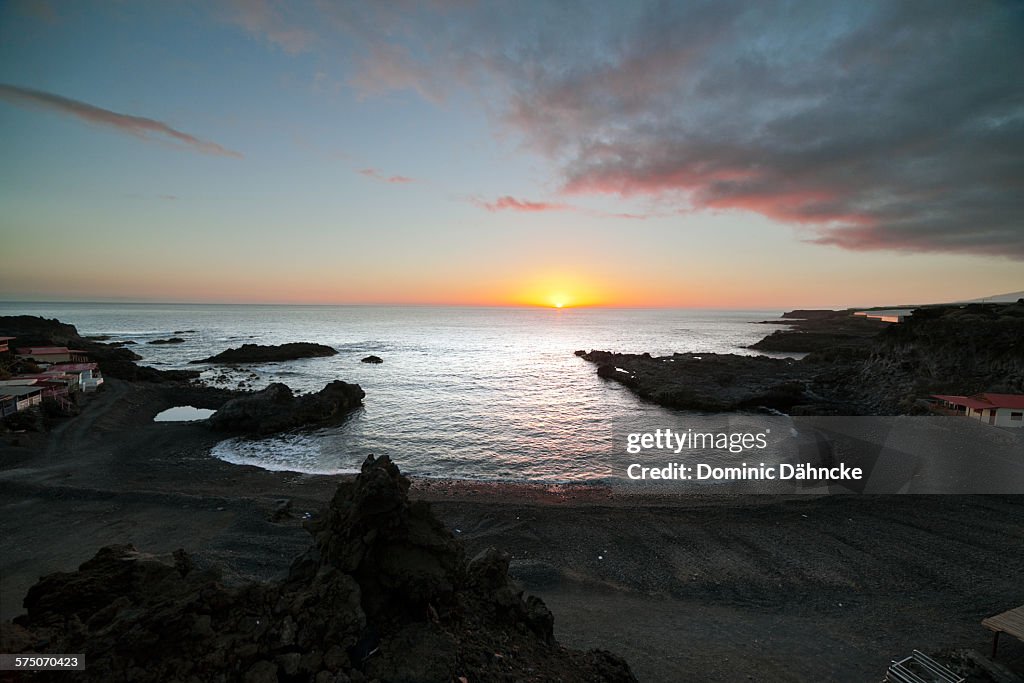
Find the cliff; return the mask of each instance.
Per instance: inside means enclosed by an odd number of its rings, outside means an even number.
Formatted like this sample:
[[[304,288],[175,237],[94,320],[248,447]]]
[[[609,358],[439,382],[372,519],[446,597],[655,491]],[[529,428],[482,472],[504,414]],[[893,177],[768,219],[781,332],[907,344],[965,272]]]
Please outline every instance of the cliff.
[[[966,395],[986,391],[1024,394],[1024,299],[1013,304],[975,304],[917,309],[904,323],[889,326],[871,340],[867,348],[867,357],[857,362],[832,361],[831,369],[820,378],[820,385],[869,406],[871,411],[884,414],[912,412],[914,400],[932,393],[945,393]],[[805,360],[814,362],[819,359],[813,354]]]

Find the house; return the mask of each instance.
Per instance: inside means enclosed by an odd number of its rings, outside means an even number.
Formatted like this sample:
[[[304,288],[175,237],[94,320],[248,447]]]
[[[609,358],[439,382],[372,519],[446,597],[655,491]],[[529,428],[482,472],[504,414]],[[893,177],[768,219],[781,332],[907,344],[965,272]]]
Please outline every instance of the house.
[[[8,379],[0,380],[0,391],[9,386],[34,386],[42,389],[42,396],[44,400],[51,399],[60,399],[68,396],[70,392],[67,381],[44,375],[17,375]]]
[[[79,379],[78,385],[82,391],[88,393],[96,390],[104,381],[96,363],[74,363],[72,364],[59,364],[51,366],[44,374],[71,374],[78,375]]]
[[[26,386],[0,386],[0,417],[5,417],[11,414],[25,410],[31,407],[42,403],[42,388],[32,385]]]
[[[863,317],[873,320],[878,320],[889,323],[902,323],[904,320],[912,315],[912,309],[894,309],[890,310],[857,311],[853,315]]]
[[[47,371],[35,374],[23,374],[17,375],[4,382],[17,383],[24,383],[30,381],[37,383],[47,383],[53,385],[62,385],[67,391],[63,393],[72,393],[80,390],[80,376],[75,373],[65,373]]]
[[[1024,394],[1006,394],[986,392],[970,396],[942,395],[931,395],[940,406],[951,413],[968,417],[996,426],[1020,428],[1024,426]]]
[[[68,349],[67,347],[24,347],[16,349],[19,357],[43,363],[67,363],[88,362],[86,352],[79,350]]]
[[[4,336],[0,336],[0,353],[5,353],[9,352],[9,342],[15,339],[15,337]]]

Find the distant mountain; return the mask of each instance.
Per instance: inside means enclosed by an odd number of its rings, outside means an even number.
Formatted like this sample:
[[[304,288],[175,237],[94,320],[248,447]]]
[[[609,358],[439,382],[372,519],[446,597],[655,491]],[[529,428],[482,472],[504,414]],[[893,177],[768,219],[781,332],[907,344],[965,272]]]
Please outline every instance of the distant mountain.
[[[958,302],[959,303],[1013,303],[1020,299],[1024,298],[1024,290],[1020,291],[997,295],[981,298]]]

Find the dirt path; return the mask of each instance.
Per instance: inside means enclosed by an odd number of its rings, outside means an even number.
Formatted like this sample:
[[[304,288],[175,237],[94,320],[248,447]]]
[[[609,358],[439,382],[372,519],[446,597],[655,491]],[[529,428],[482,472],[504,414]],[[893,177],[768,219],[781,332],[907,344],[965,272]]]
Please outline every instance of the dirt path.
[[[82,411],[76,418],[59,423],[50,433],[46,453],[49,457],[81,451],[80,446],[93,430],[98,420],[110,414],[120,401],[125,401],[130,391],[124,382],[114,380],[107,383],[103,390],[88,396],[87,402]]]

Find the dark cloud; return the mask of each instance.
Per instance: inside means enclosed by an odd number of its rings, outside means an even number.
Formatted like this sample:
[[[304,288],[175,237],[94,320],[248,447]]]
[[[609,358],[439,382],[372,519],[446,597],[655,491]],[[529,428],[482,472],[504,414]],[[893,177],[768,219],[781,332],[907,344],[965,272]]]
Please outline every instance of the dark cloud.
[[[443,100],[452,82],[471,87],[503,126],[520,134],[526,147],[548,158],[563,178],[564,192],[645,196],[677,210],[742,210],[799,226],[808,240],[850,249],[964,252],[1024,258],[1024,3],[963,1],[827,3],[811,0],[772,3],[723,0],[719,2],[510,5],[499,12],[472,6],[391,15],[377,24],[351,9],[344,19],[367,30],[362,71],[350,82],[371,94],[391,88],[409,88],[436,102]]]
[[[204,153],[239,158],[243,157],[240,153],[227,149],[213,142],[205,141],[175,129],[163,122],[148,118],[118,113],[89,104],[50,93],[12,85],[0,84],[0,98],[17,105],[37,107],[76,117],[89,123],[110,127],[142,138],[177,142],[197,151]]]

